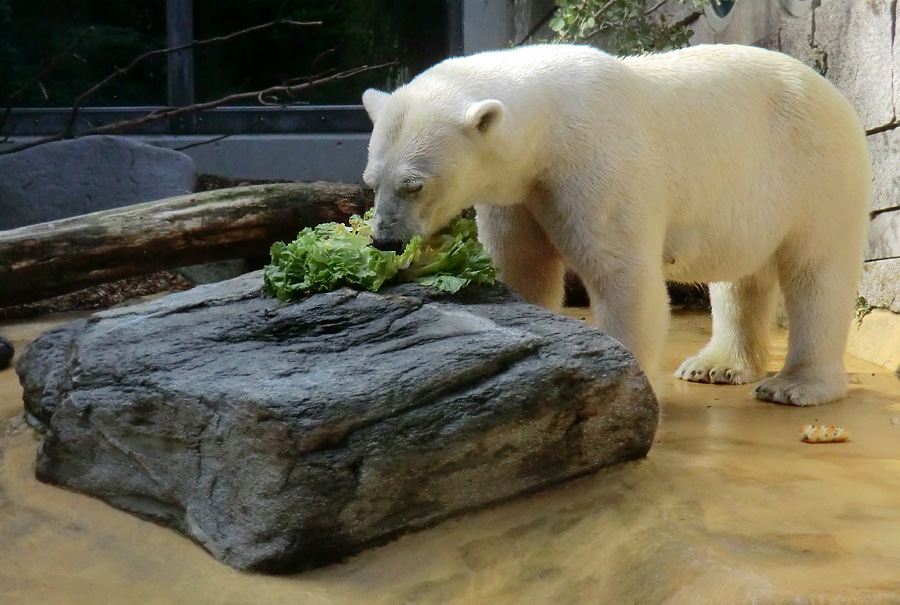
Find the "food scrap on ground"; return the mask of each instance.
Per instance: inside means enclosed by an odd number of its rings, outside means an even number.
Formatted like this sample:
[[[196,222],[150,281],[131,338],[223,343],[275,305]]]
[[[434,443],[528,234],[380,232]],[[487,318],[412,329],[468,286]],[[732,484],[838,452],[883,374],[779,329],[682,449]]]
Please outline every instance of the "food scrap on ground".
[[[807,443],[827,443],[844,442],[849,439],[849,432],[845,429],[841,427],[832,425],[831,426],[819,425],[805,425],[801,431],[801,440]]]

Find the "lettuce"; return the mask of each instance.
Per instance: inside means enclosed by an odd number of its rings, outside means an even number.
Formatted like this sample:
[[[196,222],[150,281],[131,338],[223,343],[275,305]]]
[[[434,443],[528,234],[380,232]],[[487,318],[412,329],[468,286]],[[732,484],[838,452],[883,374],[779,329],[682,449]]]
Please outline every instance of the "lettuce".
[[[327,223],[301,230],[295,241],[289,243],[277,242],[271,246],[271,263],[264,268],[265,292],[285,302],[299,299],[314,293],[330,291],[343,286],[376,292],[386,283],[415,282],[449,292],[455,292],[472,283],[494,284],[495,271],[489,256],[477,239],[477,232],[474,220],[458,217],[441,233],[424,240],[419,237],[413,238],[401,254],[372,247],[372,210],[363,217],[353,216],[349,225]]]

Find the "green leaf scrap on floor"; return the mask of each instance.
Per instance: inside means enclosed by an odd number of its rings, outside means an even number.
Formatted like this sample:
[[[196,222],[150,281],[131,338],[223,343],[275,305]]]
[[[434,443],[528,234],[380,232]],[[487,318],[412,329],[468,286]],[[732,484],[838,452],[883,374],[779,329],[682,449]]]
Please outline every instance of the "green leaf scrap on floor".
[[[338,223],[327,223],[301,230],[295,241],[288,243],[277,242],[271,246],[271,263],[264,268],[264,279],[266,292],[284,302],[301,299],[311,294],[330,291],[344,286],[376,292],[386,283],[416,282],[453,293],[472,283],[494,284],[495,271],[489,256],[477,238],[475,221],[459,216],[442,232],[425,240],[415,236],[401,254],[372,247],[372,210],[363,217],[351,216],[349,226]]]

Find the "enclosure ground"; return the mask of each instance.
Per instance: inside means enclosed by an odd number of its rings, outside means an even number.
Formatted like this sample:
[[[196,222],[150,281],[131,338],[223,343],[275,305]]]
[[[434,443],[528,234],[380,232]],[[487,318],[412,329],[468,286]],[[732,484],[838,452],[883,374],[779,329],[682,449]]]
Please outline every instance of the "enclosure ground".
[[[38,483],[32,475],[37,442],[21,419],[21,390],[12,369],[0,373],[0,601],[11,604],[131,602],[148,603],[290,603],[321,604],[364,603],[607,603],[786,602],[802,596],[819,603],[900,603],[900,522],[896,513],[900,488],[900,383],[891,371],[847,356],[852,386],[846,400],[815,408],[782,407],[751,400],[749,386],[710,386],[670,380],[662,398],[663,422],[649,457],[539,494],[444,523],[322,570],[286,577],[246,575],[226,567],[174,532],[122,513],[94,499]],[[670,371],[705,342],[711,329],[708,314],[680,314],[675,317],[665,362]],[[851,440],[846,444],[808,445],[798,439],[803,424],[838,424],[850,430]],[[0,323],[0,332],[15,342],[19,352],[26,341],[70,316]],[[785,333],[779,330],[772,345],[771,371],[779,367],[786,349]]]

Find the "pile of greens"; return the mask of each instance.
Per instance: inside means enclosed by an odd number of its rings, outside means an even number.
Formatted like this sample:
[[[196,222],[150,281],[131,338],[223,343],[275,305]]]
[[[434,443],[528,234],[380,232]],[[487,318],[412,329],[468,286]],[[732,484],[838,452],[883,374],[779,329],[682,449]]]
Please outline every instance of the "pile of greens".
[[[314,293],[330,291],[343,286],[375,292],[386,283],[415,282],[449,292],[456,292],[471,283],[490,284],[494,282],[495,270],[487,253],[477,239],[475,221],[461,217],[456,219],[442,232],[425,240],[414,237],[402,253],[378,250],[372,246],[372,210],[363,217],[351,217],[349,226],[338,223],[327,223],[301,230],[295,241],[288,243],[276,242],[271,249],[271,263],[264,268],[264,279],[266,292],[284,302],[300,299]]]

